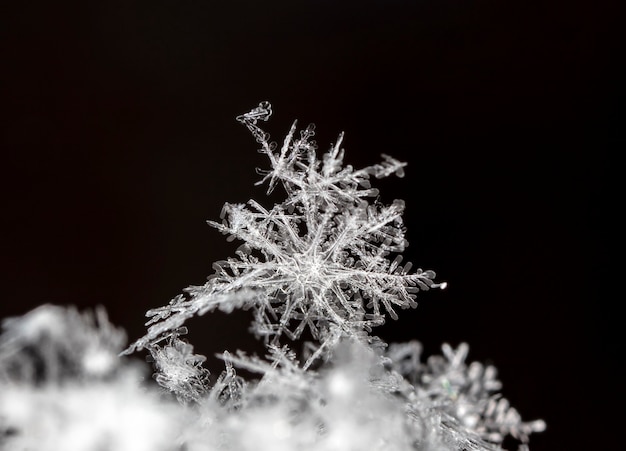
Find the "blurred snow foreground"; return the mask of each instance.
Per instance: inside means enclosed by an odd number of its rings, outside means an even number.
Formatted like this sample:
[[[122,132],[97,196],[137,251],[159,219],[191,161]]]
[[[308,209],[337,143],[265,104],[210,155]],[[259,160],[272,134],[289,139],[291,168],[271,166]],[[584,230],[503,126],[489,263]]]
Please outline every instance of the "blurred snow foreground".
[[[359,170],[343,165],[342,137],[318,160],[312,125],[297,133],[295,122],[279,149],[258,124],[271,116],[271,105],[265,102],[237,119],[249,129],[272,165],[269,171],[259,171],[270,192],[280,184],[286,193],[286,200],[268,210],[252,199],[246,204],[225,204],[221,223],[209,221],[210,226],[243,243],[232,258],[214,264],[214,273],[203,286],[191,286],[164,307],[149,311],[148,333],[125,349],[125,334],[110,324],[103,309],[82,313],[73,308],[45,305],[20,317],[4,319],[0,339],[0,451],[158,451],[263,450],[281,451],[416,450],[501,450],[509,437],[519,449],[526,450],[530,433],[544,430],[544,421],[523,422],[518,413],[498,392],[501,387],[494,367],[466,362],[467,344],[455,349],[444,343],[441,354],[423,360],[419,342],[388,345],[369,333],[385,321],[385,314],[397,319],[396,309],[415,307],[416,292],[446,285],[434,282],[434,271],[411,270],[411,263],[402,265],[400,254],[407,244],[401,219],[403,201],[381,206],[368,179],[402,174],[405,164],[385,155],[382,163]],[[241,351],[219,354],[226,368],[212,383],[203,360],[183,338],[186,319],[218,309],[229,313],[237,308],[252,310],[252,333],[266,343],[266,356],[249,356]],[[143,348],[150,352],[157,384],[146,383],[144,364],[128,355]],[[296,342],[306,330],[312,338],[298,355],[283,342]],[[237,375],[238,368],[259,376],[249,381]]]

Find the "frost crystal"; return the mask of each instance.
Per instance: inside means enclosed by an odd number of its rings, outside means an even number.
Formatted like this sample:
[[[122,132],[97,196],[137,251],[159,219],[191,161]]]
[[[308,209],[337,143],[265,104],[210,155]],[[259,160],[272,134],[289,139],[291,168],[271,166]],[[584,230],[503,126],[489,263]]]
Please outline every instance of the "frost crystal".
[[[523,444],[528,443],[530,433],[544,431],[545,423],[541,420],[530,422],[522,422],[520,414],[498,393],[502,385],[496,377],[496,369],[492,366],[485,366],[479,362],[465,363],[469,348],[464,342],[455,351],[448,343],[442,346],[443,356],[431,356],[425,364],[420,362],[421,346],[417,341],[404,344],[392,344],[386,354],[392,369],[412,383],[404,393],[408,401],[408,408],[423,418],[439,417],[446,427],[448,435],[466,440],[468,431],[475,435],[471,449],[500,449],[492,445],[500,445],[503,441],[509,435]]]
[[[198,401],[202,395],[206,394],[209,372],[202,365],[206,358],[200,355],[193,354],[193,346],[174,335],[169,338],[167,344],[162,347],[155,344],[150,347],[150,352],[154,360],[154,365],[157,372],[155,376],[157,383],[170,392],[176,395],[180,402]]]
[[[416,307],[416,292],[445,285],[434,283],[434,271],[411,270],[411,263],[402,264],[401,253],[407,245],[401,217],[405,204],[398,199],[390,205],[383,205],[375,199],[379,191],[370,186],[370,177],[403,176],[404,163],[384,154],[382,163],[357,170],[343,163],[342,134],[321,160],[317,159],[313,124],[297,134],[295,121],[279,150],[259,125],[259,121],[266,121],[272,113],[270,104],[264,101],[256,108],[238,118],[251,132],[270,161],[271,170],[260,171],[264,178],[258,183],[268,182],[268,195],[280,182],[287,195],[285,201],[268,209],[251,199],[247,204],[225,204],[222,213],[222,222],[207,221],[230,239],[243,241],[235,257],[214,264],[215,272],[204,285],[190,287],[167,306],[149,311],[148,333],[132,345],[129,351],[143,348],[167,338],[190,317],[218,309],[228,312],[236,308],[252,308],[254,315],[253,332],[276,346],[281,335],[296,340],[307,327],[324,348],[339,336],[358,337],[385,321],[384,312],[397,319],[396,308]]]

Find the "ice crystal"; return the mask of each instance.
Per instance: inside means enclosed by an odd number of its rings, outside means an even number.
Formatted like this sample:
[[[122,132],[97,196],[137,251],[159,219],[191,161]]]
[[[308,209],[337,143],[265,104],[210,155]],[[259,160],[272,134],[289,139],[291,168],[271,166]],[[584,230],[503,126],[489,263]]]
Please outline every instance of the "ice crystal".
[[[523,445],[527,444],[530,433],[544,431],[545,423],[541,420],[523,422],[519,414],[499,392],[502,386],[497,377],[496,368],[490,365],[485,366],[479,362],[473,362],[468,365],[465,361],[469,350],[467,343],[461,343],[455,351],[449,344],[442,345],[443,356],[431,356],[425,364],[420,361],[421,345],[416,341],[403,344],[392,344],[387,352],[391,368],[411,383],[403,394],[407,397],[409,410],[419,411],[422,418],[437,415],[444,420],[450,430],[470,432],[476,436],[473,449],[491,448],[489,444],[500,445],[507,436],[511,436]],[[478,437],[483,444],[476,445]]]
[[[157,383],[168,391],[176,395],[180,402],[198,401],[202,395],[206,394],[209,372],[201,365],[207,358],[200,355],[193,354],[193,346],[174,335],[169,337],[166,345],[162,347],[157,344],[151,345],[150,350],[156,372],[155,377]]]
[[[356,337],[385,321],[384,312],[397,319],[396,308],[416,307],[415,297],[418,291],[445,285],[434,283],[434,271],[411,270],[411,263],[402,264],[401,252],[408,246],[401,217],[405,202],[396,199],[391,205],[383,205],[376,198],[378,191],[370,186],[370,177],[403,176],[404,163],[384,154],[381,163],[358,170],[343,164],[342,134],[321,160],[317,158],[313,124],[298,133],[294,122],[279,150],[259,125],[259,121],[266,121],[272,114],[270,103],[262,102],[258,107],[238,118],[251,132],[261,146],[259,151],[268,157],[272,169],[260,172],[264,177],[259,183],[268,182],[268,194],[280,183],[288,196],[283,202],[267,209],[252,199],[246,204],[224,204],[221,222],[207,221],[231,240],[237,239],[243,242],[235,256],[214,264],[214,273],[204,285],[187,287],[186,294],[174,298],[167,306],[149,311],[148,333],[132,345],[129,351],[143,348],[167,338],[190,317],[218,309],[228,312],[236,308],[251,308],[254,312],[253,333],[276,345],[282,335],[295,340],[308,328],[323,347],[339,335]]]

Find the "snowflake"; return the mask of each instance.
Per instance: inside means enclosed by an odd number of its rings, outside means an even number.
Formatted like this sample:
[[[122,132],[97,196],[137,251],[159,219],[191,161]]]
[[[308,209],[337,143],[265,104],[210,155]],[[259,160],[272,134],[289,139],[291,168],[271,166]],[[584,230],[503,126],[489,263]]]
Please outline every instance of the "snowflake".
[[[531,433],[544,431],[546,426],[543,420],[523,422],[521,416],[499,392],[503,385],[497,378],[496,368],[490,365],[486,366],[478,362],[466,363],[469,347],[467,343],[461,343],[456,350],[448,344],[442,344],[443,356],[434,355],[430,357],[425,365],[420,362],[421,345],[416,341],[404,344],[392,344],[386,352],[392,369],[410,381],[414,385],[406,395],[409,401],[408,411],[421,411],[421,417],[428,417],[428,412],[442,416],[447,424],[448,432],[460,437],[472,434],[476,436],[474,443],[483,442],[477,449],[498,449],[506,437],[510,436],[520,442],[519,450],[524,450]]]
[[[262,102],[256,109],[236,118],[249,129],[270,161],[271,170],[258,172],[264,177],[259,183],[268,183],[268,195],[280,182],[288,197],[268,210],[252,199],[246,204],[224,204],[221,222],[207,221],[231,240],[243,241],[235,256],[214,264],[215,272],[204,285],[190,287],[164,307],[149,311],[148,333],[126,351],[141,349],[168,338],[190,317],[218,309],[229,312],[236,308],[252,309],[254,313],[253,333],[276,346],[282,335],[295,340],[308,328],[314,338],[324,345],[340,336],[358,337],[385,321],[385,313],[397,320],[396,308],[416,307],[415,299],[417,291],[446,285],[434,283],[435,272],[418,270],[411,273],[411,262],[401,266],[402,257],[390,258],[390,254],[400,254],[407,245],[402,219],[404,203],[398,199],[390,205],[383,205],[375,198],[379,192],[370,186],[369,177],[403,176],[404,163],[384,154],[382,163],[357,170],[343,163],[342,134],[321,160],[317,158],[314,126],[310,125],[296,136],[296,121],[292,126],[279,150],[257,123],[266,121],[272,114],[270,103]]]
[[[158,384],[175,395],[182,404],[192,401],[197,401],[207,392],[209,371],[201,366],[206,358],[200,355],[193,354],[193,346],[172,334],[165,346],[161,347],[155,344],[150,347],[150,352],[153,359],[156,372],[154,376]]]

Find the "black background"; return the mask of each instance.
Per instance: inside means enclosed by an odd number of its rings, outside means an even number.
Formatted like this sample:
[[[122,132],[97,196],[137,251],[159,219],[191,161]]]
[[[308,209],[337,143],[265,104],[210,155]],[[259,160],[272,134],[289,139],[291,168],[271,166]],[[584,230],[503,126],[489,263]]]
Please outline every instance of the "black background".
[[[250,134],[233,118],[265,100],[272,101],[275,115],[265,128],[279,142],[293,120],[316,123],[321,152],[344,130],[347,162],[359,167],[376,163],[383,152],[409,162],[405,178],[377,182],[383,201],[405,198],[409,248],[404,256],[418,266],[436,270],[449,289],[421,294],[419,308],[408,311],[375,332],[387,341],[419,339],[431,354],[443,343],[470,343],[470,359],[494,363],[504,384],[503,393],[527,420],[545,418],[549,430],[531,437],[532,450],[615,449],[623,390],[617,316],[620,295],[616,256],[617,219],[622,202],[617,193],[619,168],[613,154],[624,148],[624,55],[618,1],[339,1],[121,1],[4,2],[0,7],[2,132],[0,317],[21,314],[42,303],[106,307],[113,322],[125,328],[131,340],[142,335],[145,310],[165,304],[189,284],[202,284],[214,261],[232,255],[235,246],[205,224],[206,219],[217,219],[223,202],[244,202],[252,197],[270,206],[253,168],[268,167]],[[215,314],[192,321],[192,343],[207,356],[228,349],[259,350],[247,335],[248,316]],[[210,369],[221,364],[211,358]]]

